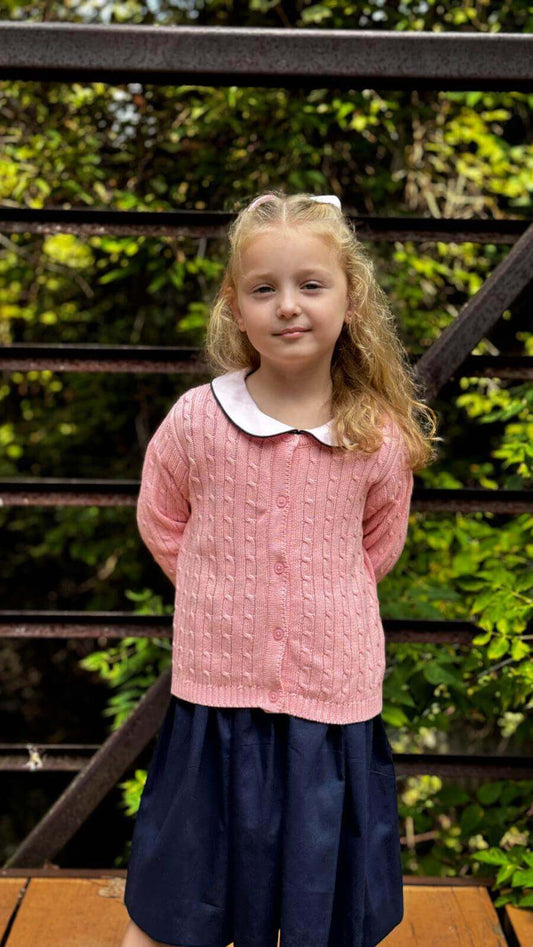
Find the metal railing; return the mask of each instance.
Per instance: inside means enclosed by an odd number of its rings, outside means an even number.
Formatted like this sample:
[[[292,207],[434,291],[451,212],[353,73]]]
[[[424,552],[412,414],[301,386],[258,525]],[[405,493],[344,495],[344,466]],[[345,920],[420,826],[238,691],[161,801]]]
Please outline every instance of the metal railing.
[[[211,27],[86,26],[79,24],[0,22],[0,79],[125,82],[298,87],[394,88],[531,90],[533,86],[533,36],[520,34],[408,33],[383,31],[242,29]],[[474,220],[353,216],[360,239],[500,243],[510,246],[508,255],[416,364],[416,373],[430,402],[447,382],[466,376],[532,379],[533,358],[509,356],[472,356],[472,351],[508,308],[519,323],[530,321],[533,298],[533,225],[525,220]],[[83,745],[0,744],[0,767],[4,770],[77,770],[74,780],[7,861],[5,867],[38,867],[58,853],[137,758],[160,727],[169,698],[170,672],[162,673],[124,724],[99,747]],[[234,214],[214,211],[140,212],[13,208],[0,206],[0,229],[4,232],[171,235],[221,237]],[[29,344],[4,345],[0,351],[0,368],[13,371],[41,369],[90,372],[207,372],[196,348],[169,347]],[[0,611],[0,636],[20,638],[171,637],[171,617],[102,613],[11,611]],[[0,502],[4,505],[136,506],[138,480],[0,479]],[[530,778],[533,762],[521,757],[394,754],[397,774],[432,773],[448,776]],[[519,513],[533,510],[533,491],[465,489],[424,489],[414,486],[412,510]],[[467,621],[384,620],[387,640],[469,643],[481,629]]]

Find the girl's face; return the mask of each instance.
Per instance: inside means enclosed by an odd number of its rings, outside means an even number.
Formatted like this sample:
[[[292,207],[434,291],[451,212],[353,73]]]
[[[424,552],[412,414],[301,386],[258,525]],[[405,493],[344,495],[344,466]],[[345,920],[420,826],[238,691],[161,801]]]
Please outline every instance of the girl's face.
[[[246,332],[251,342],[262,358],[279,367],[302,367],[326,360],[330,364],[335,344],[345,321],[349,321],[349,305],[347,277],[338,260],[336,251],[321,237],[301,232],[296,228],[282,231],[274,228],[252,239],[242,254],[241,270],[231,304],[234,316],[240,329]],[[283,330],[293,326],[301,326],[307,331],[294,336],[280,334]]]

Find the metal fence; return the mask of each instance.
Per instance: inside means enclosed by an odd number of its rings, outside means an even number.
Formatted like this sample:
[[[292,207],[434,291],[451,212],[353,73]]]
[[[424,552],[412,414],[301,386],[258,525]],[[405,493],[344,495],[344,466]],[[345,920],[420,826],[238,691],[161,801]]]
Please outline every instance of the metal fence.
[[[509,34],[431,33],[335,30],[292,30],[204,27],[89,26],[78,24],[0,22],[0,79],[168,83],[174,84],[357,88],[533,90],[533,36]],[[471,355],[473,349],[508,309],[516,326],[530,326],[533,297],[533,225],[523,220],[444,219],[353,216],[360,239],[497,243],[509,245],[507,256],[415,365],[429,403],[446,383],[466,375],[524,380],[533,378],[533,357]],[[133,763],[159,729],[168,702],[171,676],[168,669],[147,692],[127,721],[100,746],[83,745],[0,744],[1,770],[72,770],[78,774],[5,864],[4,868],[38,867],[56,855]],[[0,206],[1,231],[40,233],[178,235],[221,237],[233,214],[215,211],[184,211],[164,213],[12,208]],[[155,372],[207,373],[197,348],[87,345],[29,344],[4,345],[0,350],[0,368],[10,371]],[[0,610],[0,636],[20,638],[172,637],[171,618],[128,614]],[[89,480],[53,478],[4,480],[0,480],[0,502],[5,505],[136,506],[138,480]],[[533,761],[522,757],[394,754],[397,774],[431,773],[446,776],[532,778]],[[411,507],[416,511],[523,513],[533,511],[533,491],[466,489],[423,489],[415,485]],[[458,621],[384,620],[387,641],[446,642],[467,646],[480,629],[474,623]]]

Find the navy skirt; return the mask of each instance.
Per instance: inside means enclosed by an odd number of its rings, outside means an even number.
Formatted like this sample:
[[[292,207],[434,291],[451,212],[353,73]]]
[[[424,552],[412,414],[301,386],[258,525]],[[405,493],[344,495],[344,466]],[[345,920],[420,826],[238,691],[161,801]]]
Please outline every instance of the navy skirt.
[[[165,944],[187,947],[283,947],[375,947],[403,918],[402,872],[395,774],[392,752],[381,716],[350,724],[327,724],[261,709],[206,706],[172,696],[156,742],[133,831],[124,898],[129,917],[150,937]]]

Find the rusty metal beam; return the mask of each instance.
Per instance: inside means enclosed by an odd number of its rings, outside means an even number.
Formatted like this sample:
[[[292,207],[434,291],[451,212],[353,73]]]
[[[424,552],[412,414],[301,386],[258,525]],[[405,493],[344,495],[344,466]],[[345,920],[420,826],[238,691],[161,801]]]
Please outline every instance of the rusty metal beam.
[[[85,208],[78,209],[9,207],[0,205],[0,230],[5,233],[30,233],[45,234],[70,233],[80,236],[113,234],[122,236],[171,237],[186,236],[196,238],[226,238],[228,225],[236,216],[235,212],[203,210],[152,211],[120,211]],[[378,216],[350,214],[348,200],[343,199],[343,205],[348,216],[355,225],[359,239],[368,241],[433,243],[437,242],[452,243],[472,242],[482,244],[514,244],[531,223],[531,219],[515,218],[490,219]]]
[[[415,487],[412,496],[411,509],[415,512],[462,512],[466,513],[475,512],[499,513],[512,515],[531,511],[533,502],[533,490],[488,490],[477,488],[443,489],[439,488],[423,488]]]
[[[527,779],[533,777],[533,759],[529,757],[492,755],[478,756],[453,754],[403,753],[394,753],[395,767],[398,776],[429,774],[452,778],[464,776],[469,777]],[[93,756],[98,748],[92,745],[69,747],[64,745],[40,744],[23,746],[17,745],[0,744],[0,771],[20,772],[53,771],[79,771],[88,767],[87,758]],[[35,761],[37,757],[40,762],[38,766]]]
[[[147,615],[122,612],[95,612],[12,610],[0,610],[0,638],[63,639],[77,638],[101,640],[104,647],[110,639],[139,638],[172,639],[172,615]],[[391,619],[382,619],[387,642],[435,643],[447,643],[469,646],[476,635],[482,633],[483,629],[472,622],[459,620]],[[533,631],[533,626],[525,628],[524,635],[529,636]]]
[[[110,507],[136,506],[139,484],[138,480],[106,480],[55,478],[35,478],[31,480],[20,478],[13,480],[0,477],[0,506],[87,506]]]
[[[29,867],[22,869],[14,868],[10,869],[0,867],[0,878],[43,878],[64,879],[71,878],[98,879],[102,877],[108,877],[126,879],[127,875],[127,868],[62,868],[52,863],[47,862],[43,868]],[[455,877],[424,875],[417,876],[410,874],[404,876],[404,884],[410,888],[414,886],[421,887],[464,888],[469,887],[492,889],[494,883],[492,877],[466,876],[453,876]],[[401,836],[402,844],[406,844],[406,839]],[[499,947],[504,947],[503,942]]]
[[[423,384],[425,397],[431,402],[446,381],[456,373],[472,350],[491,329],[503,313],[533,280],[533,223],[515,244],[506,257],[486,280],[476,294],[468,300],[455,320],[449,324],[439,337],[419,359],[416,365],[416,374]]]
[[[24,744],[12,744],[0,743],[0,772],[12,771],[29,772],[58,771],[77,771],[86,767],[88,762],[99,748],[101,744],[45,744],[28,742]]]
[[[533,759],[525,756],[478,755],[442,754],[408,754],[394,752],[394,759],[395,770],[398,777],[428,774],[447,778],[460,779],[464,777],[477,777],[483,779],[531,779],[533,774]]]
[[[125,879],[127,875],[127,868],[105,868],[101,869],[91,868],[62,868],[53,864],[47,864],[46,867],[39,868],[31,867],[23,869],[11,868],[0,868],[0,878],[90,878],[99,878],[103,876],[119,877]],[[406,875],[405,884],[411,886],[469,887],[485,887],[490,890],[493,886],[493,881],[492,877],[466,876],[457,876],[451,877],[445,876],[417,875]]]
[[[82,345],[71,343],[57,345],[42,343],[15,343],[0,346],[0,368],[4,370],[19,371],[42,370],[88,372],[145,373],[169,373],[197,375],[212,377],[208,366],[201,358],[202,351],[201,347],[166,346],[104,345],[87,343]]]
[[[166,669],[144,695],[135,709],[117,731],[113,732],[7,860],[4,867],[17,867],[36,866],[53,857],[74,835],[79,828],[136,759],[161,726],[170,697],[171,669]]]
[[[500,378],[515,381],[533,380],[533,356],[525,356],[501,355],[496,356],[488,355],[468,355],[461,364],[460,370],[454,374],[452,378],[466,377]]]
[[[201,357],[203,351],[201,347],[112,345],[66,343],[59,345],[29,342],[2,345],[0,349],[0,369],[8,371],[31,371],[46,370],[76,372],[136,373],[189,374],[195,376],[212,376],[209,367]],[[468,355],[461,364],[461,370],[452,377],[496,377],[515,380],[533,379],[533,356],[483,355]]]
[[[41,610],[0,610],[0,638],[64,639],[77,638],[102,640],[102,647],[108,639],[121,639],[133,637],[172,638],[172,615],[154,615],[134,614],[126,612],[107,612],[95,611],[89,612]]]
[[[139,480],[110,480],[55,478],[0,478],[0,505],[29,507],[42,506],[59,506],[136,507],[139,488]],[[410,508],[414,511],[445,512],[476,512],[499,513],[511,515],[533,511],[533,490],[489,490],[477,488],[461,488],[455,489],[425,488],[414,486]]]
[[[126,878],[127,872],[127,868],[104,868],[100,869],[92,868],[61,868],[55,865],[47,864],[46,867],[28,867],[23,869],[13,868],[4,868],[0,867],[0,878],[78,878],[95,878],[111,876],[116,877]],[[475,884],[484,884],[488,887],[487,880],[479,879]],[[453,882],[456,879],[449,879]],[[464,881],[467,879],[460,879]]]
[[[441,32],[424,31],[295,29],[191,26],[166,26],[83,24],[77,23],[0,21],[0,78],[38,81],[133,82],[180,85],[282,87],[286,89],[328,87],[347,89],[418,89],[533,90],[533,36],[519,33]]]

